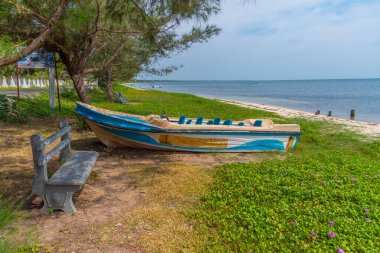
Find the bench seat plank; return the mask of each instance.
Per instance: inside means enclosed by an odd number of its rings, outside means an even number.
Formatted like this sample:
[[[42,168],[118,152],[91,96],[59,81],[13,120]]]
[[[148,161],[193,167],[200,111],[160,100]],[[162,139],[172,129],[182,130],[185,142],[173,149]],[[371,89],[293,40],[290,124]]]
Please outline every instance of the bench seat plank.
[[[48,185],[76,185],[80,186],[84,184],[88,177],[98,157],[98,153],[94,151],[77,151],[71,155],[71,156],[57,171],[47,182]]]

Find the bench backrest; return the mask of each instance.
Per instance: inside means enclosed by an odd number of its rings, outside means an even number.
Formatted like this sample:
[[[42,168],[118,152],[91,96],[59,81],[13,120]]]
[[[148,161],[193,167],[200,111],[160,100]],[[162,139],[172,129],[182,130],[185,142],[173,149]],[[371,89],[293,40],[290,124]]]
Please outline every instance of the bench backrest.
[[[71,138],[69,134],[71,128],[66,119],[59,124],[60,130],[46,139],[45,140],[41,134],[35,134],[30,137],[33,155],[34,169],[34,173],[32,185],[32,190],[34,194],[40,195],[44,194],[45,183],[46,183],[48,179],[47,172],[47,162],[55,156],[59,152],[60,154],[59,161],[62,162],[66,160],[70,155],[70,146]],[[45,151],[45,148],[50,144],[57,140],[59,137],[62,141],[48,152]]]

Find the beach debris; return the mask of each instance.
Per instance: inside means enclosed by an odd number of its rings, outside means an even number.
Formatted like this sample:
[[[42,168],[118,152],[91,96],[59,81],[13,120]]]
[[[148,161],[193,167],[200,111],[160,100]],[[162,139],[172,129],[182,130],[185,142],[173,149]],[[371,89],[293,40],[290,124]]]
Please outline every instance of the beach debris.
[[[352,109],[350,115],[350,120],[355,120],[355,111],[356,110]]]

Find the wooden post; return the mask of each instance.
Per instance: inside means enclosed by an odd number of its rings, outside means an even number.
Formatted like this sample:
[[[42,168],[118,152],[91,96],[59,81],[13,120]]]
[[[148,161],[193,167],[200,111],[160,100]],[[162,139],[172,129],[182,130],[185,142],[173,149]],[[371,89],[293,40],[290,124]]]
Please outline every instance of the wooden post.
[[[59,111],[61,111],[61,103],[60,98],[59,83],[57,68],[55,54],[54,52],[54,63],[55,73],[55,77],[57,88],[57,95],[58,101]]]
[[[20,99],[20,92],[19,77],[19,70],[17,62],[16,63],[16,75],[17,91],[17,100],[19,103]]]
[[[327,116],[330,117],[332,117],[332,111],[329,111]]]
[[[59,160],[60,162],[64,162],[65,160],[69,158],[70,154],[71,145],[70,143],[64,147],[61,151],[60,153]],[[62,129],[65,127],[69,126],[69,125],[67,120],[63,120],[59,125],[59,128]],[[69,132],[68,132],[61,137],[61,141],[63,141],[69,138],[70,138]]]
[[[55,87],[54,82],[55,84],[54,71],[52,67],[50,68],[49,69],[49,100],[50,108],[55,108]]]
[[[352,109],[350,115],[350,120],[355,120],[355,111],[356,110]]]

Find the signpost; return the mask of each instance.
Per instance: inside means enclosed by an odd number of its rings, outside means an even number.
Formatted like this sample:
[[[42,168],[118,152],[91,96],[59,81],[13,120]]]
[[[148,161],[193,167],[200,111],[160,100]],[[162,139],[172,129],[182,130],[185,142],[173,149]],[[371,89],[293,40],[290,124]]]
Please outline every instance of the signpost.
[[[16,62],[16,73],[17,89],[17,100],[19,103],[20,99],[20,92],[19,77],[19,72],[18,65]]]
[[[59,83],[57,69],[55,57],[55,53],[54,55],[54,64],[55,74],[57,89],[57,95],[58,99],[59,111],[61,111],[60,93],[59,88]]]
[[[55,80],[54,73],[55,63],[54,54],[48,52],[42,49],[40,49],[35,51],[31,54],[17,62],[16,66],[17,76],[18,101],[19,99],[19,77],[18,72],[19,68],[48,68],[49,70],[49,98],[50,106],[51,108],[55,108],[55,84],[54,86]]]

